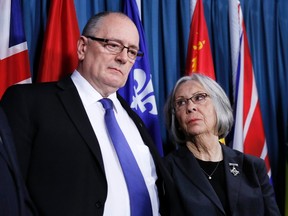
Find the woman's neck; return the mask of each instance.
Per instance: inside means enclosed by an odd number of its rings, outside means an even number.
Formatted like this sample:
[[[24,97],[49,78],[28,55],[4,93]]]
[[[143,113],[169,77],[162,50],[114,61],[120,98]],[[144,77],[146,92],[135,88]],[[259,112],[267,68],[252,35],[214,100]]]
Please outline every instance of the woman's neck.
[[[223,158],[222,153],[222,149],[220,143],[219,145],[218,137],[214,136],[209,138],[207,137],[197,137],[192,141],[188,141],[187,140],[186,145],[191,152],[192,152],[195,157],[201,160],[206,161],[215,161],[213,162],[221,161]]]

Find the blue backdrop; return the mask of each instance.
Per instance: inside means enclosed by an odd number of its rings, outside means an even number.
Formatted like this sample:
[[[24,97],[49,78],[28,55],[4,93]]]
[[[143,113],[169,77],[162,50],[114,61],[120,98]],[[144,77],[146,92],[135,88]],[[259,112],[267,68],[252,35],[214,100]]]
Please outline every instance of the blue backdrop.
[[[288,0],[242,0],[241,3],[251,51],[263,118],[272,172],[272,177],[279,206],[283,216],[285,203],[284,195],[285,183],[285,158],[287,161],[288,113],[288,39]],[[168,150],[170,146],[166,136],[163,118],[163,106],[166,99],[177,79],[184,74],[186,53],[190,28],[190,0],[142,0],[142,19],[147,42],[152,76],[158,109],[164,145],[164,149]],[[232,73],[230,53],[228,0],[203,0],[206,20],[208,27],[214,62],[216,76],[217,80],[232,100]],[[22,0],[22,5],[32,73],[35,81],[38,66],[50,1],[46,0]],[[74,0],[80,30],[81,32],[88,18],[97,12],[107,10],[123,12],[123,0]]]

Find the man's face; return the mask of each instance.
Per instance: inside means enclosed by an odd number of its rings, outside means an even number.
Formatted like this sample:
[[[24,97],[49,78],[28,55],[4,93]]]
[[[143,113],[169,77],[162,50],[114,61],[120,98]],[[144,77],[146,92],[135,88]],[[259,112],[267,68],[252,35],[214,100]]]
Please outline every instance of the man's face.
[[[78,70],[85,79],[103,96],[107,96],[116,91],[126,83],[129,73],[135,61],[128,57],[126,48],[118,54],[112,53],[105,47],[105,42],[97,41],[91,39],[84,36],[82,36],[78,42],[78,57],[81,62]],[[136,26],[128,19],[112,14],[103,18],[98,25],[99,28],[95,31],[94,35],[88,35],[95,37],[113,40],[127,47],[131,47],[139,49],[139,35]]]

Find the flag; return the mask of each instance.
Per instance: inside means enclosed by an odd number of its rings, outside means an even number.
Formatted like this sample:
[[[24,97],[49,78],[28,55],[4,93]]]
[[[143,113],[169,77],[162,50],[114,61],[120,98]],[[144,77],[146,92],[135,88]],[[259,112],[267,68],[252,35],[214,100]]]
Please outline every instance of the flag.
[[[190,31],[188,45],[186,61],[186,75],[192,75],[192,73],[200,73],[208,76],[214,80],[216,79],[214,68],[213,59],[210,44],[209,36],[205,18],[203,5],[202,0],[196,0],[196,3],[192,0],[190,5],[192,5],[192,12],[194,10],[190,27]],[[225,137],[218,140],[225,145]]]
[[[5,90],[10,86],[17,83],[31,83],[31,77],[29,59],[28,52],[27,43],[24,30],[20,0],[1,0],[0,3],[0,42],[1,46],[0,51],[0,98],[1,98]]]
[[[159,154],[163,156],[163,151],[161,135],[155,96],[151,77],[149,59],[145,39],[145,35],[140,18],[138,8],[135,0],[124,0],[124,11],[131,19],[135,24],[138,30],[140,38],[140,42],[139,46],[141,51],[144,52],[144,56],[140,59],[136,59],[135,63],[132,68],[127,81],[126,85],[118,91],[120,95],[124,97],[126,101],[130,104],[130,106],[141,118],[148,129],[158,150]]]
[[[208,76],[214,80],[215,80],[215,76],[213,60],[211,51],[208,31],[205,18],[203,5],[202,0],[197,0],[193,15],[192,20],[190,27],[190,32],[189,37],[187,54],[186,61],[186,75],[190,75],[194,72],[201,73]]]
[[[231,32],[231,41],[235,42],[237,49],[232,51],[237,53],[234,55],[239,57],[235,61],[236,65],[232,68],[236,70],[233,76],[235,80],[235,106],[236,110],[235,119],[235,126],[234,133],[233,148],[248,154],[250,154],[264,159],[267,169],[269,177],[271,177],[271,172],[265,135],[263,121],[262,119],[258,94],[252,61],[244,22],[241,7],[239,1],[235,6],[235,2],[230,1],[229,10],[231,14],[230,19],[230,23],[235,25],[230,28],[234,33]],[[238,21],[233,21],[232,13],[235,15]],[[236,29],[237,24],[238,23],[239,30]],[[231,43],[231,47],[235,46]],[[233,38],[238,35],[238,38]],[[235,13],[236,9],[238,13]]]
[[[78,61],[77,52],[77,42],[80,35],[76,13],[73,0],[51,0],[45,34],[43,44],[39,68],[37,76],[37,81],[39,82],[56,81],[66,75],[72,73],[77,66]]]

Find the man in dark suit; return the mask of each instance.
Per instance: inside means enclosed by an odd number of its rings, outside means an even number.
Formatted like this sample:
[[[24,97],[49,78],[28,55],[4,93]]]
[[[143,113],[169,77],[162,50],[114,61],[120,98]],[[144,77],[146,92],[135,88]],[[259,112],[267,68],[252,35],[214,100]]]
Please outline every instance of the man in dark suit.
[[[0,110],[0,216],[30,216],[37,215],[34,207],[27,192],[24,182],[19,169],[11,131],[8,124],[7,119],[1,107]]]
[[[137,57],[141,55],[139,48],[139,35],[135,25],[125,14],[104,12],[92,17],[87,23],[77,44],[77,51],[79,62],[78,66],[71,76],[58,82],[22,85],[17,85],[8,89],[4,95],[1,102],[9,119],[15,139],[21,170],[32,198],[41,215],[50,216],[87,216],[110,215],[125,216],[130,215],[130,202],[124,177],[114,148],[105,126],[104,117],[105,112],[99,100],[103,98],[110,98],[114,104],[115,115],[135,157],[145,181],[150,197],[153,215],[173,215],[174,208],[168,200],[176,199],[171,178],[165,169],[154,145],[141,120],[116,92],[120,87],[124,86],[130,71]]]

